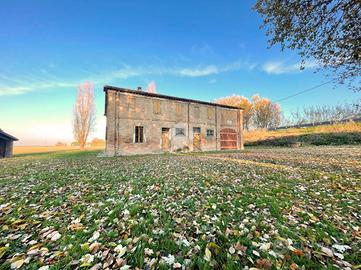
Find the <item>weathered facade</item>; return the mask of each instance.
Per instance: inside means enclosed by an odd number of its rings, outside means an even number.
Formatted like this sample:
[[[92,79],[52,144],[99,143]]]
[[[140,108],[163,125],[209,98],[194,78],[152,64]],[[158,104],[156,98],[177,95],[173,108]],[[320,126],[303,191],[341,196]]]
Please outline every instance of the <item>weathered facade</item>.
[[[13,151],[13,141],[17,141],[18,139],[14,137],[0,129],[0,158],[11,157],[12,157]]]
[[[105,107],[106,123],[106,152],[108,156],[121,155],[183,151],[199,151],[243,149],[243,123],[242,110],[235,107],[200,101],[157,94],[109,86],[104,87],[106,103]]]

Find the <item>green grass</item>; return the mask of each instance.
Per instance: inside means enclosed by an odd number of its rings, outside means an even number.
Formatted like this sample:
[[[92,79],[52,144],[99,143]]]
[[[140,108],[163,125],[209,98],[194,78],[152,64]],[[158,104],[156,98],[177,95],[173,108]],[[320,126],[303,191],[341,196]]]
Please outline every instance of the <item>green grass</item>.
[[[296,135],[270,138],[265,139],[246,143],[247,146],[289,146],[293,144],[298,143],[301,145],[348,145],[361,144],[361,132],[339,132],[335,133],[317,133]]]
[[[11,263],[25,260],[20,269],[36,269],[46,264],[52,269],[72,269],[82,266],[86,269],[98,264],[100,268],[124,268],[169,269],[179,267],[190,269],[239,269],[246,266],[267,269],[288,269],[296,266],[308,269],[331,269],[344,268],[350,265],[357,268],[361,263],[361,187],[361,146],[349,147],[304,147],[295,149],[283,148],[252,148],[242,152],[217,152],[175,155],[149,155],[111,158],[99,157],[100,151],[72,151],[24,155],[0,161],[0,269],[10,269]],[[53,241],[45,237],[41,231],[50,226],[62,236]],[[38,243],[42,244],[34,254],[28,253],[30,248]],[[93,260],[84,266],[84,255],[92,255]],[[90,251],[89,246],[95,242],[99,243],[98,250]],[[322,248],[329,248],[334,254],[329,258]],[[127,247],[124,254],[117,253],[120,246]],[[347,246],[341,253],[334,244]],[[99,234],[97,239],[91,239],[95,232]],[[210,250],[210,258],[204,255]],[[72,229],[75,223],[79,230]]]

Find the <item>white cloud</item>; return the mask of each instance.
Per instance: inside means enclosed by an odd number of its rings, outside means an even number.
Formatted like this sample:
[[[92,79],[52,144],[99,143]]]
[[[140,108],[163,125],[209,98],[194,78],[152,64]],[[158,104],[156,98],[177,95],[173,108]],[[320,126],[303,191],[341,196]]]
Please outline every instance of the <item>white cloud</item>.
[[[40,79],[35,75],[30,74],[30,75],[21,79],[10,78],[0,74],[0,96],[9,95],[19,95],[34,91],[46,89],[53,89],[70,87],[75,88],[81,82],[86,81],[90,81],[96,84],[109,84],[116,80],[147,75],[170,75],[184,77],[203,77],[231,71],[242,70],[251,70],[255,68],[256,64],[239,60],[221,65],[216,65],[212,64],[208,65],[193,67],[146,66],[138,67],[134,67],[126,65],[119,69],[109,71],[96,74],[91,74],[87,77],[80,78],[77,80],[70,81],[66,80],[63,81],[59,78],[54,78],[49,73],[46,79],[43,75]]]
[[[262,66],[262,70],[269,74],[276,74],[276,75],[288,73],[293,73],[303,71],[299,69],[301,65],[300,63],[290,64],[288,64],[282,61],[271,61],[267,62]],[[304,66],[306,70],[307,69],[312,69],[316,67],[317,67],[317,63],[312,61],[310,62],[306,62]]]
[[[64,88],[70,87],[74,88],[78,86],[80,82],[87,81],[91,81],[95,84],[101,84],[118,79],[125,79],[130,77],[142,75],[140,73],[133,69],[129,67],[125,67],[125,68],[106,73],[99,75],[90,76],[89,78],[83,78],[76,81],[60,81],[40,80],[37,82],[33,82],[29,79],[19,80],[15,80],[7,79],[8,83],[10,82],[11,86],[4,85],[0,85],[0,96],[9,95],[18,95],[39,90],[49,89]]]
[[[9,95],[14,95],[25,94],[25,93],[34,91],[39,90],[53,88],[58,88],[73,87],[77,85],[76,83],[66,82],[59,82],[53,81],[55,82],[51,82],[43,83],[44,82],[36,83],[29,83],[23,82],[24,85],[27,85],[25,86],[0,86],[0,96]]]
[[[219,69],[214,65],[210,65],[200,68],[187,68],[179,70],[179,75],[183,76],[194,77],[206,76],[219,73]]]

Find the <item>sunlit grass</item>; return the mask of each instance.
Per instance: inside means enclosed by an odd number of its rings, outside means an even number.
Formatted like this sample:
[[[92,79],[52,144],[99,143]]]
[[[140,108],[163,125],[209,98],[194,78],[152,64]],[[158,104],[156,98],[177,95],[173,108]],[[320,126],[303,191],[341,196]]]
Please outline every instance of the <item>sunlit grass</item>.
[[[99,156],[100,151],[62,151],[20,156],[0,161],[0,270],[21,265],[20,269],[37,269],[42,266],[48,266],[52,269],[72,269],[80,267],[97,269],[112,268],[169,269],[173,268],[200,269],[239,269],[246,266],[267,269],[286,269],[298,267],[307,269],[342,268],[360,265],[361,161],[361,147],[320,147],[248,149],[244,151],[222,152],[182,155],[150,155],[108,158]],[[49,230],[56,236],[52,239],[45,237]]]

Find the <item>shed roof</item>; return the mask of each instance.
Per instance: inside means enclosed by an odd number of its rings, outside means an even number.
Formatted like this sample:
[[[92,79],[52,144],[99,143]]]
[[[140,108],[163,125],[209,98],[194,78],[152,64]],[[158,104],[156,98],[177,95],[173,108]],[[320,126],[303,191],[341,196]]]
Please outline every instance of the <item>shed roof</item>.
[[[232,109],[237,109],[237,110],[241,109],[241,108],[233,106],[203,101],[191,99],[177,97],[166,95],[154,93],[151,93],[143,91],[129,89],[125,88],[121,88],[107,85],[103,87],[105,92],[109,90],[117,91],[120,92],[133,94],[137,95],[146,96],[165,99],[181,101],[191,103],[196,103],[206,105],[222,107]],[[105,112],[107,108],[107,104],[105,106]],[[107,98],[106,101],[107,102]]]
[[[9,141],[17,141],[19,140],[15,137],[7,133],[0,129],[0,139],[3,139]]]

